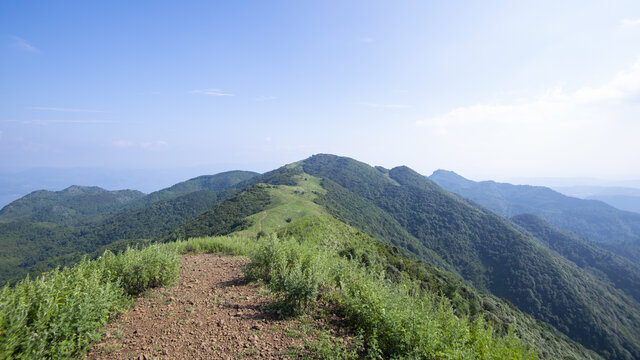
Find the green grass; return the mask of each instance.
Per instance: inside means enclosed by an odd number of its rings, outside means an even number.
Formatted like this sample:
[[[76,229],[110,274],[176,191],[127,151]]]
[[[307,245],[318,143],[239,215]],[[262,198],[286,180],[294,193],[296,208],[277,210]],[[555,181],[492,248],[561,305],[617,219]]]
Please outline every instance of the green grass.
[[[327,215],[326,210],[314,202],[318,195],[327,192],[320,185],[320,179],[307,175],[294,175],[297,184],[296,186],[282,185],[269,185],[267,189],[270,195],[271,203],[267,209],[246,218],[252,225],[246,229],[237,233],[254,236],[261,231],[268,234],[275,231],[284,225],[288,220],[293,221],[308,216],[314,216]]]
[[[491,327],[481,318],[472,321],[464,317],[458,317],[447,299],[421,289],[418,283],[409,281],[394,283],[384,278],[382,273],[372,272],[356,259],[349,259],[339,254],[339,250],[329,242],[300,242],[294,239],[282,239],[272,236],[261,243],[251,254],[252,262],[246,269],[247,277],[264,279],[278,296],[283,309],[289,309],[296,314],[303,313],[313,306],[320,296],[340,308],[349,319],[353,327],[364,335],[369,356],[376,358],[384,357],[445,359],[449,358],[470,359],[535,359],[537,354],[511,333],[504,337],[496,335]]]
[[[456,358],[509,359],[536,358],[536,353],[512,332],[497,331],[476,312],[460,311],[463,307],[446,296],[442,283],[450,284],[453,279],[436,274],[436,270],[414,263],[351,227],[331,217],[314,202],[322,190],[319,179],[302,174],[297,177],[297,185],[263,185],[269,195],[269,207],[246,218],[254,224],[247,229],[229,236],[198,238],[147,247],[141,250],[128,250],[118,255],[107,252],[96,261],[84,261],[71,269],[57,270],[33,280],[26,279],[12,288],[5,287],[0,294],[0,358],[32,359],[77,357],[95,340],[101,337],[104,323],[128,306],[131,296],[153,287],[172,283],[178,274],[179,255],[204,252],[236,256],[249,255],[253,261],[245,270],[249,279],[262,280],[276,297],[276,305],[294,315],[310,313],[321,303],[348,319],[355,333],[360,334],[357,350],[350,349],[348,355],[336,350],[337,343],[332,338],[320,338],[312,347],[319,358],[433,358],[441,359]],[[262,231],[269,234],[259,239],[250,234],[259,230],[257,220],[261,220]],[[466,291],[463,286],[451,291]]]

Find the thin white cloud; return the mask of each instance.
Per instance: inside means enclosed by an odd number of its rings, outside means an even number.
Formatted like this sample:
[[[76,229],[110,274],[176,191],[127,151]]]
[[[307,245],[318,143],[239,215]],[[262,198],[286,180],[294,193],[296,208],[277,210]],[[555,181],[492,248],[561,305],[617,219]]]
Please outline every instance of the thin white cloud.
[[[203,89],[199,90],[192,90],[188,93],[197,94],[202,94],[212,96],[222,97],[226,97],[235,96],[235,94],[225,92],[219,89]]]
[[[114,147],[121,148],[126,148],[135,146],[135,143],[131,141],[125,140],[115,140],[117,141],[113,141],[112,144]]]
[[[400,109],[407,108],[411,107],[409,105],[401,104],[384,104],[368,102],[360,102],[357,104],[361,105],[376,108],[393,108]]]
[[[16,49],[18,49],[24,51],[35,53],[39,53],[40,52],[36,47],[32,45],[22,38],[17,36],[9,36],[11,42],[10,46]]]
[[[620,172],[636,165],[640,159],[640,144],[636,138],[640,130],[640,107],[637,102],[640,97],[640,57],[631,67],[616,74],[599,86],[586,86],[570,92],[558,86],[532,98],[518,99],[501,103],[483,103],[457,108],[445,113],[417,121],[415,125],[426,130],[422,135],[427,142],[445,154],[468,166],[482,166],[499,171],[511,171],[507,168],[494,169],[498,166],[524,167],[543,169],[548,172],[561,173],[570,169],[581,171],[598,167],[599,171]]]
[[[155,140],[157,141],[147,142],[143,142],[139,144],[140,148],[145,149],[153,150],[154,149],[162,148],[168,146],[168,142],[161,140]]]
[[[98,110],[81,109],[71,108],[50,107],[46,107],[34,106],[36,107],[32,107],[29,109],[36,110],[44,111],[63,112],[84,113],[98,113],[103,112]]]
[[[629,69],[619,72],[607,82],[598,87],[583,87],[571,92],[566,91],[560,87],[550,89],[537,97],[529,99],[518,99],[510,103],[496,104],[480,104],[454,109],[445,114],[416,122],[417,126],[425,126],[437,124],[439,127],[456,124],[489,123],[520,123],[531,121],[539,124],[546,120],[556,124],[560,122],[579,119],[577,115],[589,110],[609,111],[625,102],[630,101],[640,95],[640,57]],[[589,118],[594,117],[587,114],[581,114]]]
[[[360,42],[367,43],[373,43],[375,40],[373,38],[369,37],[362,37],[358,39]]]
[[[45,120],[38,119],[34,120],[2,120],[2,122],[11,122],[25,124],[47,125],[50,124],[97,124],[112,123],[115,121],[103,120],[79,119],[67,120],[63,119],[53,120]]]
[[[626,18],[622,20],[621,19],[620,26],[625,27],[631,27],[640,26],[640,18],[630,19],[632,18]]]

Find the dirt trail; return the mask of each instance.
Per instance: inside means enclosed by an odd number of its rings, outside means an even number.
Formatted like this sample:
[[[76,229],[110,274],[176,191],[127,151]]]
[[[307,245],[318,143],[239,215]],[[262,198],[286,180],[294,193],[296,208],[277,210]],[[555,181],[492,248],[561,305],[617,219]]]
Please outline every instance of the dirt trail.
[[[267,216],[269,211],[265,210],[263,215],[261,217],[258,222],[259,230],[261,233],[263,229],[262,222]]]
[[[248,260],[205,254],[183,256],[179,285],[169,288],[157,289],[138,299],[135,306],[108,327],[106,338],[95,346],[87,355],[88,359],[274,359],[296,357],[295,350],[301,348],[303,341],[301,336],[291,337],[299,321],[294,319],[278,319],[263,309],[270,300],[269,295],[261,294],[258,287],[246,284],[241,268]]]

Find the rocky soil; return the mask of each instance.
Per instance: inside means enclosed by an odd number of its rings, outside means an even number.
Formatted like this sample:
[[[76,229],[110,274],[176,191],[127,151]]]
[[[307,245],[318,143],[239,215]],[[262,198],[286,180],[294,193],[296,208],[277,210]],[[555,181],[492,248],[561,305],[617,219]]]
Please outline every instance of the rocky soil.
[[[297,358],[304,352],[305,341],[311,341],[315,333],[312,329],[327,328],[330,334],[342,331],[331,328],[326,319],[283,319],[276,313],[265,309],[272,299],[272,295],[259,286],[245,283],[242,268],[248,260],[207,254],[183,256],[179,284],[173,287],[152,290],[136,300],[136,305],[108,326],[105,338],[94,346],[85,356],[89,359],[270,359]]]

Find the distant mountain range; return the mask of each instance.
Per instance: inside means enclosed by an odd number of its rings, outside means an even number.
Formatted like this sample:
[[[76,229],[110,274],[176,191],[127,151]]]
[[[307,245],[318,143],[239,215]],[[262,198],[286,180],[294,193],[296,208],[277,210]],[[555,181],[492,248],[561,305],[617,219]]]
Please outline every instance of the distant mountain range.
[[[463,317],[482,314],[501,329],[515,325],[520,336],[539,348],[541,356],[549,358],[598,358],[585,347],[611,359],[640,359],[640,268],[620,250],[635,248],[640,230],[640,215],[619,210],[598,201],[570,198],[548,188],[470,181],[450,172],[438,171],[429,178],[403,166],[388,169],[368,165],[349,158],[320,154],[263,174],[237,171],[195,178],[148,195],[135,192],[109,192],[101,189],[73,187],[60,192],[37,192],[15,201],[0,211],[0,280],[10,281],[60,265],[72,264],[85,254],[97,255],[106,249],[119,250],[128,246],[156,241],[166,242],[194,237],[235,234],[250,241],[274,233],[284,236],[321,231],[310,225],[297,230],[289,228],[295,224],[330,224],[334,233],[344,225],[372,239],[389,252],[385,256],[398,258],[384,268],[384,277],[399,280],[407,272],[422,280],[423,285],[445,295]],[[489,293],[507,300],[523,312],[561,331],[584,348],[559,335],[548,325],[537,324],[515,310],[496,310],[496,302]],[[366,264],[370,255],[353,248],[344,256],[357,257]],[[329,243],[343,237],[328,234],[318,236]],[[97,206],[93,193],[103,195],[105,206]],[[63,216],[52,210],[64,206]]]
[[[467,179],[451,171],[439,170],[431,174],[430,179],[446,189],[506,217],[529,213],[537,215],[557,227],[568,230],[597,243],[602,247],[606,248],[632,260],[637,259],[640,255],[640,214],[621,210],[598,200],[586,200],[567,196],[546,187],[522,185],[515,185],[490,181],[476,182]]]
[[[588,186],[566,186],[562,187],[553,187],[553,189],[566,195],[586,199],[595,200],[599,200],[604,202],[619,209],[633,212],[640,213],[640,188],[616,187]]]
[[[97,222],[116,212],[125,208],[133,202],[145,196],[142,192],[131,190],[108,191],[98,187],[71,186],[61,191],[52,191],[42,190],[33,192],[11,203],[0,210],[0,222],[22,221],[37,222],[49,222],[64,225],[85,225]]]

